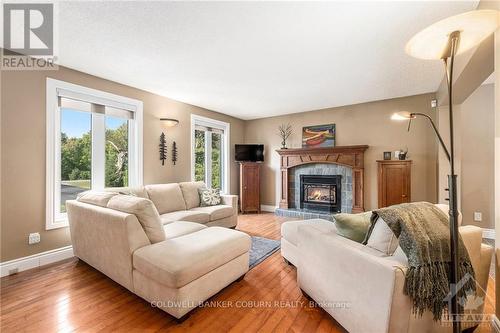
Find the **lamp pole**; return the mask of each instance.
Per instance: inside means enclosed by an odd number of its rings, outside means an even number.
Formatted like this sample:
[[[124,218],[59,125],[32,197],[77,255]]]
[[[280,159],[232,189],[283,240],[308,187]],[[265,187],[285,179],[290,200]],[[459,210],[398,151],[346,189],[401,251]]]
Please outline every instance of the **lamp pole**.
[[[435,133],[436,134],[450,164],[451,169],[448,177],[449,205],[450,259],[450,274],[449,279],[450,287],[449,314],[453,324],[453,333],[460,333],[460,310],[458,304],[457,291],[459,256],[458,247],[459,234],[457,216],[458,218],[457,195],[457,175],[455,174],[454,153],[454,132],[453,109],[453,73],[454,61],[460,39],[460,31],[455,31],[449,35],[448,44],[442,58],[446,72],[449,103],[450,150],[448,150],[433,120],[429,115],[422,113],[411,113],[408,115],[410,122],[407,129],[410,130],[411,120],[417,116],[423,116],[429,120]]]
[[[459,260],[458,243],[459,235],[457,218],[458,214],[457,199],[457,175],[455,174],[454,153],[454,132],[453,109],[453,75],[454,61],[460,39],[460,31],[455,31],[450,34],[447,51],[443,57],[444,66],[446,71],[449,102],[449,119],[450,141],[450,150],[449,157],[451,169],[448,178],[449,201],[450,205],[449,214],[450,242],[450,280],[451,309],[448,309],[452,320],[454,333],[460,333],[460,316],[457,295],[458,270]],[[448,68],[448,57],[449,59],[449,71]]]

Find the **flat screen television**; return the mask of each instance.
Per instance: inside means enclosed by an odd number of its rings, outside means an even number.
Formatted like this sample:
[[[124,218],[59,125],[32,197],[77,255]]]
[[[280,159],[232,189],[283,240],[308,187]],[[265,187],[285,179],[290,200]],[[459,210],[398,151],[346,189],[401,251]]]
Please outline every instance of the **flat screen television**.
[[[235,144],[235,160],[238,162],[264,162],[264,145],[260,144]]]

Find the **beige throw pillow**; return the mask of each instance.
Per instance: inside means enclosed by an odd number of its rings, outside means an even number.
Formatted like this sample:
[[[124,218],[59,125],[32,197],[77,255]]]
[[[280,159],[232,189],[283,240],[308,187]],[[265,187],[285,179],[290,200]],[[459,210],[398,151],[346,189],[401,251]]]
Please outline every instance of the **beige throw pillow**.
[[[198,190],[206,187],[205,183],[201,181],[197,181],[199,182],[183,182],[179,183],[180,188],[181,188],[185,203],[186,203],[186,209],[188,210],[192,208],[199,207],[200,207],[200,199],[199,195]]]
[[[149,199],[146,189],[142,186],[137,186],[139,187],[121,187],[107,188],[103,191],[117,192],[116,193],[128,195],[132,195],[144,198]]]
[[[186,210],[186,206],[180,186],[176,183],[169,184],[161,184],[145,185],[149,198],[154,204],[160,214],[163,214],[176,211]]]
[[[367,246],[379,251],[389,256],[393,255],[399,244],[398,238],[394,234],[385,221],[379,216],[374,226],[366,244]]]
[[[110,199],[115,196],[119,194],[115,192],[103,191],[98,191],[90,190],[80,193],[77,197],[77,201],[102,207],[107,207],[107,205]]]
[[[113,209],[135,215],[142,226],[151,243],[155,243],[163,241],[166,239],[158,211],[151,200],[129,195],[116,195],[109,200],[107,207]]]

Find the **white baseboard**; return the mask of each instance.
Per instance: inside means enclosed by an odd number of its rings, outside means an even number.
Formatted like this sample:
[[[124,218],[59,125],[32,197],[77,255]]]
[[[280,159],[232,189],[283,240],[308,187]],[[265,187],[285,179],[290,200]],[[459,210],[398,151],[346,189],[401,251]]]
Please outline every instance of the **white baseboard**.
[[[274,213],[277,207],[278,206],[266,205],[261,205],[260,208],[261,206],[261,211],[269,212],[273,212]]]
[[[483,228],[483,238],[490,239],[495,239],[495,229],[489,229]]]
[[[66,259],[74,256],[72,246],[68,246],[43,252],[25,257],[12,260],[6,262],[0,263],[0,277],[2,277],[19,272],[38,267]]]
[[[496,315],[493,315],[492,317],[492,321],[491,325],[493,329],[494,332],[499,333],[500,333],[500,321]]]

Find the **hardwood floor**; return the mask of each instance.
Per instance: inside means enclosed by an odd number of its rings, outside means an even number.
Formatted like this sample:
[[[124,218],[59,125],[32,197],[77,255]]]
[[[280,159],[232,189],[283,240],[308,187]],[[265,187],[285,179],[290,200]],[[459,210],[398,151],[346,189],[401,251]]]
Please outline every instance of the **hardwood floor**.
[[[208,306],[193,310],[189,318],[180,325],[172,317],[133,294],[83,262],[73,259],[6,277],[1,279],[1,332],[183,332],[285,332],[347,332],[323,310],[310,304],[297,286],[295,268],[284,263],[278,251],[253,269],[248,272],[243,280],[232,284],[210,299]],[[280,238],[280,225],[285,219],[269,214],[243,215],[239,217],[238,228],[250,234],[276,239]],[[481,327],[479,332],[490,332],[489,327]],[[487,294],[495,295],[491,288]],[[489,287],[495,287],[492,279]],[[489,306],[489,311],[493,312],[493,307]]]
[[[284,263],[279,252],[277,252],[246,274],[244,280],[232,284],[209,300],[211,306],[195,309],[187,320],[180,325],[170,316],[130,292],[83,262],[75,259],[6,277],[1,279],[1,312],[0,319],[2,332],[112,332],[157,332],[161,331],[224,332],[268,332],[272,331],[319,332],[346,332],[325,312],[319,308],[309,306],[309,302],[301,293],[296,283],[296,269]],[[284,219],[270,214],[242,215],[239,219],[238,228],[250,234],[276,239],[280,238],[280,226]],[[283,301],[283,307],[274,306],[277,300]]]

